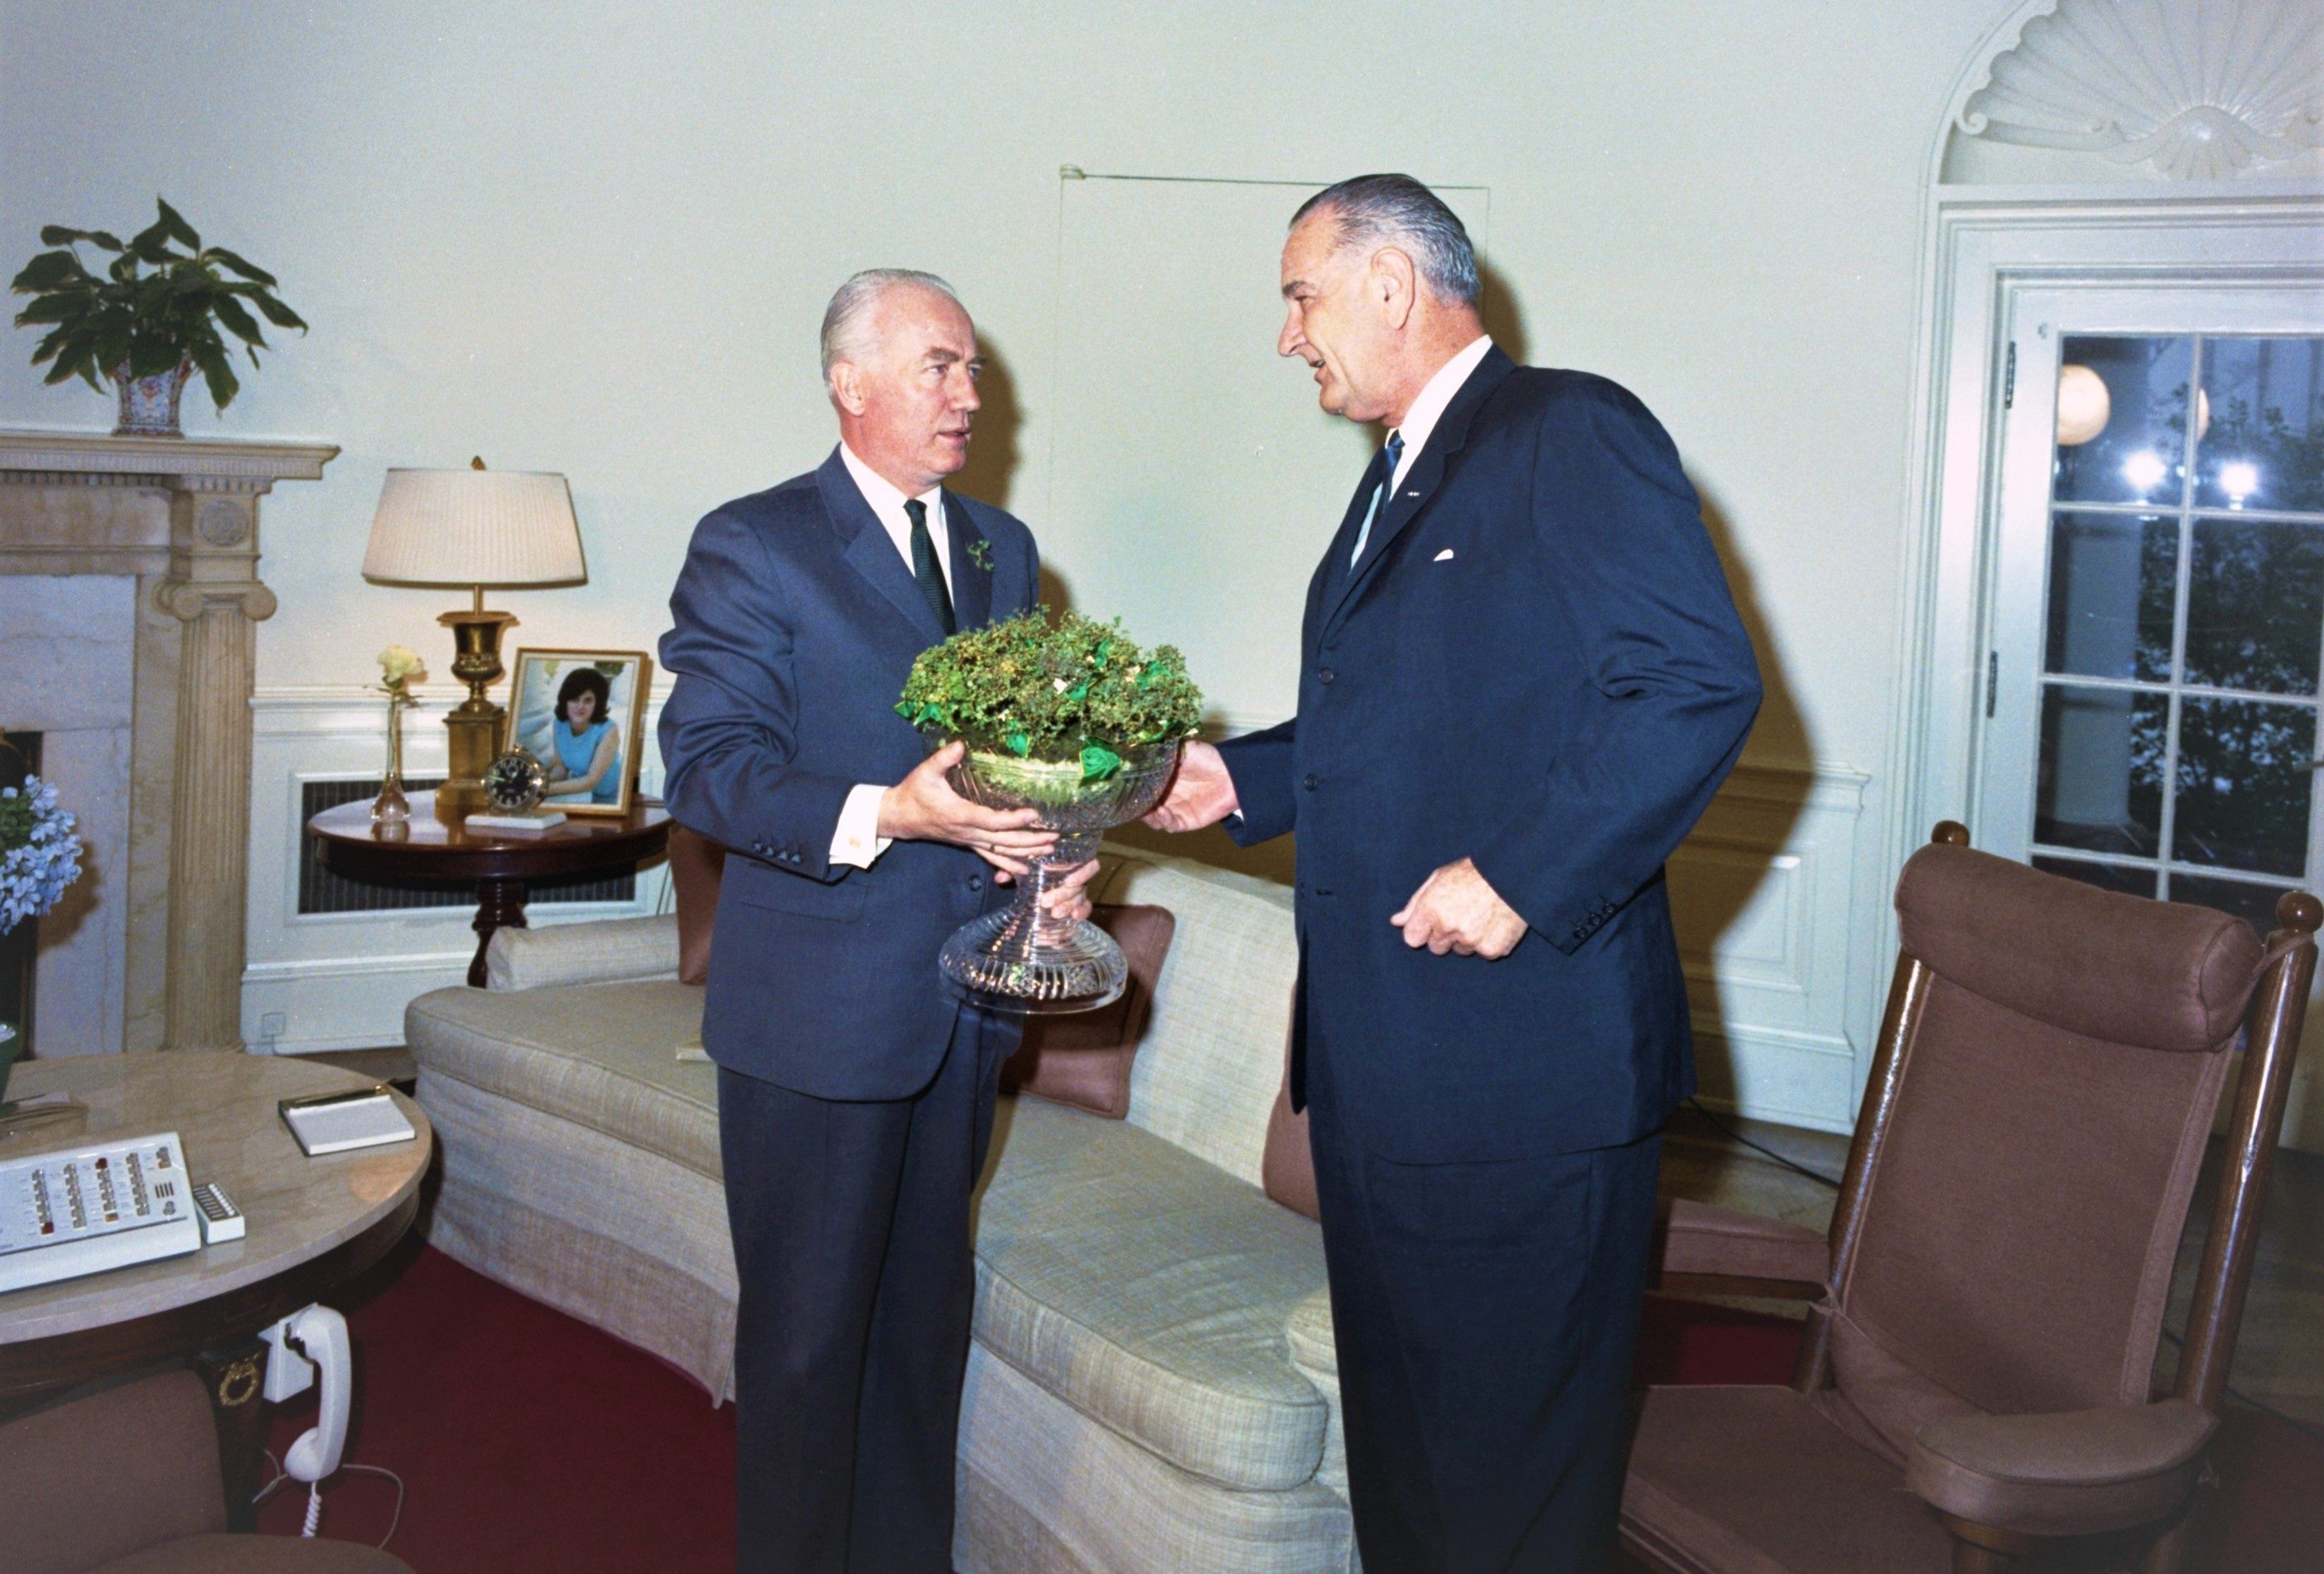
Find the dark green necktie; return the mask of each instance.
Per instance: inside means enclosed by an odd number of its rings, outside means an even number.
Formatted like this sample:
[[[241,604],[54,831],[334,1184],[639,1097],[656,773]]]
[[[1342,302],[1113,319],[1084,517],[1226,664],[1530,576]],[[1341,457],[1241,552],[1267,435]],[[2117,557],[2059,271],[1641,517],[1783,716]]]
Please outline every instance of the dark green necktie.
[[[911,525],[910,547],[915,579],[947,637],[958,631],[954,612],[927,522],[927,507],[919,499],[909,499],[903,503]]]

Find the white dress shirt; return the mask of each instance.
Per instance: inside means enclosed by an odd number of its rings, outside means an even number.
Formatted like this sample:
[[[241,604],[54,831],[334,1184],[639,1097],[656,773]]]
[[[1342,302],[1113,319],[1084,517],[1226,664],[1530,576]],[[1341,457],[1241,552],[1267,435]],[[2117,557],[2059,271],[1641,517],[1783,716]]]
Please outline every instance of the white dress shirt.
[[[910,543],[911,525],[904,508],[907,495],[874,471],[842,442],[840,451],[843,461],[868,505],[896,547],[908,569],[914,569]],[[926,507],[926,521],[948,596],[952,594],[952,573],[949,550],[949,532],[941,487],[932,487],[917,497]]]
[[[1410,473],[1447,406],[1492,346],[1489,336],[1480,336],[1442,365],[1411,403],[1401,424],[1394,431],[1402,437],[1403,447],[1395,471],[1385,488],[1391,492]],[[1351,566],[1360,559],[1382,502],[1382,490],[1377,487],[1350,561]]]
[[[839,815],[828,856],[829,863],[866,869],[891,845],[891,839],[877,835],[879,809],[886,786],[868,783],[853,787]],[[840,446],[842,459],[863,498],[898,550],[908,570],[917,573],[911,553],[911,523],[904,507],[907,495],[864,463],[843,442]],[[953,594],[948,524],[940,486],[918,495],[926,509],[926,522],[948,597]]]

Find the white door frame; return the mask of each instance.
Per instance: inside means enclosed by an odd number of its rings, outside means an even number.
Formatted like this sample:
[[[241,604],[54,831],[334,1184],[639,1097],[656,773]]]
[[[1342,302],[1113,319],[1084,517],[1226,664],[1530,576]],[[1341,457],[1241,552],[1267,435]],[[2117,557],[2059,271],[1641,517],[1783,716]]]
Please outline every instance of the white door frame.
[[[2324,197],[2304,189],[2225,200],[1962,199],[1941,205],[1932,243],[1936,278],[1915,397],[1914,474],[1900,587],[1898,705],[1891,734],[1889,778],[1896,787],[1888,830],[1888,878],[1941,818],[1960,819],[1978,831],[1983,694],[1994,631],[1990,580],[1997,549],[2004,430],[1999,420],[2011,321],[2020,295],[2031,291],[2135,286],[2201,288],[2233,284],[2324,291]]]

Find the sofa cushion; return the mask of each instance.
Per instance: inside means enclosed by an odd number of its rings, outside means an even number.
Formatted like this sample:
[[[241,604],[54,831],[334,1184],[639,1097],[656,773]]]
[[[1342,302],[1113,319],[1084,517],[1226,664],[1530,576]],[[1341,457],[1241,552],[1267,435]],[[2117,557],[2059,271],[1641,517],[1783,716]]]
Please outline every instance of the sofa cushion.
[[[2012,1012],[2080,1036],[2167,1052],[2202,1053],[2218,1049],[2237,1032],[2255,982],[2264,948],[2253,926],[2214,908],[2107,891],[1969,848],[1934,843],[1913,854],[1900,877],[1895,898],[1902,948],[1948,980]]]
[[[1148,905],[1103,905],[1096,907],[1092,920],[1121,945],[1130,975],[1121,996],[1109,1006],[1092,1011],[1028,1017],[1020,1047],[1001,1070],[1002,1091],[1021,1092],[1120,1120],[1129,1110],[1133,1058],[1148,1023],[1155,988],[1175,931],[1175,919],[1167,909]]]
[[[682,826],[673,826],[667,848],[674,897],[679,947],[678,977],[683,983],[706,984],[715,915],[727,850],[716,842]]]
[[[1295,1112],[1290,1104],[1288,1044],[1286,1040],[1284,1073],[1269,1118],[1262,1163],[1262,1176],[1265,1192],[1274,1201],[1312,1220],[1320,1220],[1320,1209],[1307,1115],[1304,1109]]]
[[[1285,1330],[1290,1313],[1325,1282],[1320,1233],[1314,1224],[1270,1202],[1260,1191],[1135,1126],[1028,1100],[1004,1100],[993,1172],[982,1195],[977,1238],[976,1339],[989,1350],[1084,1413],[1185,1470],[1239,1490],[1282,1490],[1311,1479],[1323,1458],[1328,1408],[1317,1390],[1289,1364]]]
[[[496,991],[543,989],[556,986],[676,978],[680,962],[676,921],[665,914],[538,927],[503,926],[494,932],[485,952],[486,988]]]
[[[667,1157],[715,1179],[721,1175],[714,1065],[675,1061],[675,1048],[699,1035],[704,989],[674,981],[642,981],[503,992],[450,988],[419,997],[406,1008],[406,1042],[422,1067]]]
[[[1150,1023],[1133,1065],[1130,1120],[1258,1187],[1261,1183],[1268,1111],[1281,1075],[1281,1057],[1298,960],[1289,888],[1173,857],[1108,849],[1109,870],[1092,888],[1094,900],[1158,904],[1176,916],[1176,934],[1157,990]]]

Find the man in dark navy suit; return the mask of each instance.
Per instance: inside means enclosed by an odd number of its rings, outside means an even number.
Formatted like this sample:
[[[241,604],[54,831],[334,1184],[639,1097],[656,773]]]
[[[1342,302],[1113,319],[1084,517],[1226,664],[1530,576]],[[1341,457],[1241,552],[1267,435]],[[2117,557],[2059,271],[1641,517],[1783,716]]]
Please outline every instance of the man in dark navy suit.
[[[668,802],[676,820],[728,847],[707,984],[703,1041],[717,1066],[724,1172],[740,1290],[736,1346],[738,1545],[743,1569],[942,1574],[950,1569],[955,1438],[973,1288],[967,1203],[991,1127],[998,1066],[1018,1036],[1014,1025],[964,1008],[941,987],[936,956],[950,932],[1000,901],[996,885],[1054,842],[1027,811],[994,812],[955,796],[944,779],[960,745],[930,755],[893,708],[916,655],[954,632],[1035,604],[1038,562],[1030,532],[1012,516],[941,488],[966,460],[979,363],[972,322],[947,285],[927,273],[876,269],[844,284],[825,314],[821,358],[842,443],[816,471],[715,510],[697,527],[674,594],[660,658],[677,679],[659,722]],[[1059,890],[1055,907],[1081,916],[1089,864]]]
[[[1635,1329],[1645,1283],[1662,1124],[1693,1086],[1687,1006],[1662,867],[1737,759],[1760,699],[1756,662],[1673,444],[1637,398],[1600,377],[1517,366],[1483,334],[1473,251],[1458,217],[1416,180],[1387,174],[1342,182],[1300,208],[1282,253],[1283,353],[1312,364],[1325,411],[1388,428],[1309,588],[1296,720],[1213,749],[1192,743],[1155,824],[1179,831],[1224,820],[1241,843],[1296,831],[1302,972],[1294,1039],[1293,1099],[1309,1106],[1360,1550],[1370,1572],[1600,1569],[1611,1555]]]

